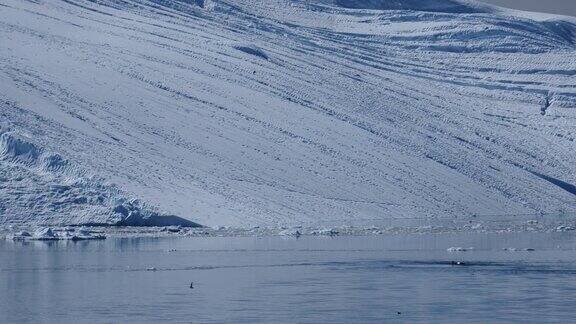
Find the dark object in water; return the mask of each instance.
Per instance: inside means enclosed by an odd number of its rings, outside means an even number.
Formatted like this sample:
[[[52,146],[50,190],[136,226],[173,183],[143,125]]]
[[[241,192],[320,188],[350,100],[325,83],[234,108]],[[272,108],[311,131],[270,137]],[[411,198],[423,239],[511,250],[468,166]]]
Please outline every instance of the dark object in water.
[[[451,261],[451,265],[455,265],[462,266],[466,265],[466,263],[461,261]]]
[[[190,289],[194,289],[193,282],[191,282],[190,285]]]

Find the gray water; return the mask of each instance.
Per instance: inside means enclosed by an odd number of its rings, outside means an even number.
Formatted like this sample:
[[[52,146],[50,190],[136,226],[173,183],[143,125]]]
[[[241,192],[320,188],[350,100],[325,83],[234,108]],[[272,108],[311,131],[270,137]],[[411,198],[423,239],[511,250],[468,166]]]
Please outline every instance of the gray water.
[[[72,322],[109,323],[140,322],[249,323],[260,322],[275,323],[292,322],[307,323],[330,322],[335,323],[430,322],[494,322],[498,321],[551,322],[572,322],[576,308],[576,239],[572,233],[527,233],[523,234],[483,234],[389,235],[364,237],[238,238],[211,238],[111,239],[88,242],[0,242],[0,322]],[[447,252],[448,247],[475,247],[468,252]],[[502,250],[509,247],[518,248],[516,252]]]

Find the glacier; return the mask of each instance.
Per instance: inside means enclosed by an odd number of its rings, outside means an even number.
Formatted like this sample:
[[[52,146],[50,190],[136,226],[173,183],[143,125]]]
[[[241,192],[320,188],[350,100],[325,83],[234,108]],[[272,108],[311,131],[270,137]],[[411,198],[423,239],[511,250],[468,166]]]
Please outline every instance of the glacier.
[[[275,226],[301,224],[345,224],[394,218],[434,218],[466,216],[540,214],[576,211],[576,18],[514,11],[471,1],[447,0],[57,0],[0,0],[0,224],[60,225],[107,224],[138,225]]]

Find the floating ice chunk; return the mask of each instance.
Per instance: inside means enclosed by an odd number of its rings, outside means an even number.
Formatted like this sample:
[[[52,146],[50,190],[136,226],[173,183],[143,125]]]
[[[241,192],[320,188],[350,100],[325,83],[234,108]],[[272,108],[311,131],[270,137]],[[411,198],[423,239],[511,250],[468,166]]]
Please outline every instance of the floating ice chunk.
[[[474,248],[472,247],[467,248],[459,247],[451,247],[446,250],[449,252],[464,252],[474,250]]]
[[[92,236],[92,233],[87,229],[83,227],[82,227],[77,231],[78,235],[87,236]]]
[[[86,228],[81,228],[77,229],[69,227],[62,229],[58,230],[58,229],[55,230],[51,228],[43,228],[36,231],[34,235],[28,239],[35,240],[69,240],[73,241],[88,240],[99,240],[106,239],[106,236],[102,233],[95,233]]]
[[[181,231],[182,227],[179,225],[175,226],[167,226],[162,229],[162,231],[174,233],[177,233]]]
[[[91,231],[85,228],[81,228],[78,230],[73,234],[65,238],[73,241],[88,240],[99,240],[106,239],[105,235],[101,233],[94,233]]]
[[[574,231],[575,229],[574,227],[565,225],[561,225],[556,228],[556,231],[560,232],[569,231]]]
[[[279,233],[280,236],[293,236],[298,237],[302,235],[302,234],[299,230],[295,229],[287,229],[280,232]]]
[[[9,239],[11,239],[15,241],[20,241],[30,239],[32,236],[29,232],[25,231],[19,231],[21,232],[17,232],[12,235],[7,237]]]
[[[48,227],[47,228],[43,228],[36,231],[33,237],[34,240],[58,240],[59,238],[55,233],[52,228]]]
[[[339,234],[339,231],[338,231],[334,229],[319,229],[321,230],[316,230],[312,231],[312,234],[315,235],[335,236]]]
[[[505,248],[502,250],[506,251],[515,252],[522,251],[533,252],[536,250],[533,248],[526,248],[522,249],[514,248]]]

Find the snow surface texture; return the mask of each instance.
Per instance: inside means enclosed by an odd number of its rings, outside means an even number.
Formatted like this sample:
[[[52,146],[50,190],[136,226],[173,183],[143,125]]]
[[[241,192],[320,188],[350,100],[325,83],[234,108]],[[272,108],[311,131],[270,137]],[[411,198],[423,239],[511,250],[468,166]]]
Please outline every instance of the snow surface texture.
[[[92,176],[87,176],[59,155],[46,153],[24,138],[13,132],[0,128],[0,212],[3,216],[2,223],[11,225],[22,224],[113,224],[121,226],[131,225],[154,226],[176,225],[197,226],[197,224],[169,215],[163,215],[140,204],[137,200],[128,200],[123,193],[114,186],[105,184],[102,180]]]
[[[576,23],[568,18],[520,13],[469,1],[443,0],[312,0],[308,1],[284,0],[0,0],[0,124],[3,130],[0,166],[0,221],[6,223],[80,224],[91,223],[141,223],[146,219],[128,197],[136,197],[163,212],[151,216],[175,215],[206,225],[246,226],[314,223],[339,224],[400,217],[427,218],[453,216],[573,211],[576,206]]]

